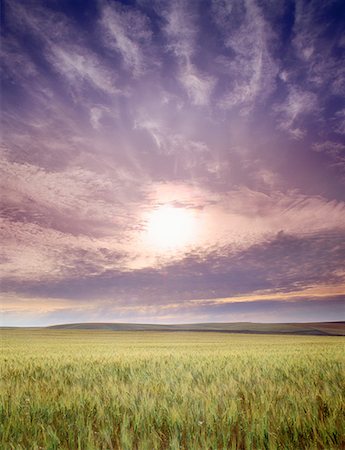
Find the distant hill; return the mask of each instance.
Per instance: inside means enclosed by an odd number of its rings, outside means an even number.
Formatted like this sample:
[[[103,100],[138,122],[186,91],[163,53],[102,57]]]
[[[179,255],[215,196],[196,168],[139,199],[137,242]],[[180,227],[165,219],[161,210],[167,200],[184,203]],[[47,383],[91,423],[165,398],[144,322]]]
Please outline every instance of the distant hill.
[[[47,327],[51,329],[74,330],[96,330],[119,331],[167,331],[176,332],[180,331],[189,332],[212,332],[235,333],[266,334],[310,335],[322,335],[345,336],[345,321],[339,322],[326,322],[304,323],[252,323],[248,322],[228,323],[204,323],[182,324],[167,325],[153,324],[119,323],[86,323],[64,324]]]

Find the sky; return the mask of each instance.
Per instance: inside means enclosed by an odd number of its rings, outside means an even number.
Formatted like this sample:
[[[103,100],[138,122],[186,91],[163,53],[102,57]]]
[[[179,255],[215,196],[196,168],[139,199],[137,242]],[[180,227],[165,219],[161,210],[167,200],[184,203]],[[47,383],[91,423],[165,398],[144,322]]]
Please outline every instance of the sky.
[[[1,292],[2,326],[40,326],[60,323],[89,322],[189,323],[194,322],[296,322],[345,320],[345,4],[342,0],[316,1],[252,0],[142,0],[132,1],[80,0],[3,0],[2,5],[1,47],[2,81],[1,197],[2,209]]]

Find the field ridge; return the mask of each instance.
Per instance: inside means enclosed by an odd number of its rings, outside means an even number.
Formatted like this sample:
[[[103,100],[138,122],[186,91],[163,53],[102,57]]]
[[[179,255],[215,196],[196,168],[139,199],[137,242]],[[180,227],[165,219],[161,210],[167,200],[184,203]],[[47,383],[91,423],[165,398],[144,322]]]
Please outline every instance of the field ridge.
[[[224,323],[201,323],[179,324],[151,324],[129,323],[98,322],[84,323],[75,323],[54,325],[46,327],[50,329],[83,330],[131,331],[169,331],[176,332],[180,331],[187,332],[212,332],[254,334],[278,334],[336,336],[345,336],[345,321],[337,321],[335,322],[316,322],[294,323],[258,323],[246,322]]]

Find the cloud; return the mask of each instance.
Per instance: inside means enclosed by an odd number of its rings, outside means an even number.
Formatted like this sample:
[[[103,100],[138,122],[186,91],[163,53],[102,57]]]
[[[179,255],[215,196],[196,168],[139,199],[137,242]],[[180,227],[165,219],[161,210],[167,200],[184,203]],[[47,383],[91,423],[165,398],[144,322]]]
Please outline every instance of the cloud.
[[[135,136],[136,141],[133,146],[137,149],[136,156],[140,164],[150,176],[151,182],[159,182],[163,180],[170,182],[184,181],[188,184],[203,180],[207,182],[208,178],[220,179],[222,173],[226,173],[227,162],[222,159],[215,144],[211,142],[208,137],[209,131],[213,133],[212,124],[209,117],[199,116],[195,117],[189,109],[181,108],[180,112],[171,114],[171,112],[178,108],[174,98],[165,103],[159,91],[152,102],[148,102],[146,109],[141,106],[136,111],[133,127],[131,131]],[[222,139],[224,136],[215,136],[215,140]],[[205,133],[200,133],[200,127],[204,128]]]
[[[2,173],[3,288],[14,305],[16,297],[60,300],[59,312],[54,311],[53,300],[40,320],[75,317],[85,308],[85,317],[100,317],[107,312],[124,317],[171,319],[182,315],[221,318],[222,313],[248,318],[249,307],[259,315],[265,314],[255,309],[254,302],[267,300],[273,309],[278,296],[301,294],[301,299],[316,298],[321,285],[325,286],[323,301],[335,286],[342,286],[344,267],[340,257],[345,219],[343,184],[344,84],[342,23],[339,2],[316,1],[291,3],[247,0],[196,2],[183,1],[87,2],[82,6],[68,2],[18,1],[5,1],[5,22],[2,31],[3,133]],[[187,210],[197,219],[192,242],[177,251],[163,251],[146,242],[145,227],[152,211],[164,205]],[[234,307],[217,300],[235,298],[242,306]],[[251,298],[251,305],[244,306],[245,298]]]
[[[39,46],[42,48],[44,57],[59,74],[63,76],[73,89],[79,91],[80,83],[87,82],[97,89],[102,90],[109,94],[114,94],[120,92],[115,85],[115,80],[114,73],[107,68],[99,58],[96,53],[86,46],[86,37],[83,32],[77,29],[67,17],[59,13],[55,13],[46,9],[38,4],[33,4],[30,9],[17,2],[7,3],[9,20],[13,27],[18,30],[28,30],[30,34],[39,40]]]
[[[93,105],[95,106],[91,106],[89,114],[90,114],[90,122],[92,126],[95,130],[100,130],[102,123],[102,119],[107,116],[118,118],[118,114],[117,113],[110,110],[110,108],[100,105]]]
[[[144,53],[150,42],[151,36],[151,32],[148,18],[134,9],[126,8],[116,3],[112,4],[107,3],[103,3],[101,13],[101,19],[102,39],[107,47],[117,52],[121,55],[124,65],[131,73],[135,77],[142,75],[147,68]]]
[[[275,110],[278,114],[278,129],[289,132],[292,137],[299,140],[305,136],[306,130],[303,126],[304,119],[311,115],[317,115],[320,110],[317,97],[314,93],[301,90],[292,86],[289,91],[287,98],[283,103],[275,106]]]
[[[283,104],[275,108],[279,117],[279,128],[288,132],[296,139],[302,139],[306,134],[307,126],[314,128],[322,129],[324,134],[328,134],[330,130],[327,121],[328,111],[330,98],[342,98],[345,86],[345,74],[341,54],[343,50],[342,27],[339,12],[339,2],[328,2],[313,1],[309,2],[297,1],[295,6],[294,17],[294,23],[290,33],[291,45],[287,50],[287,58],[282,58],[282,66],[281,77],[288,90],[288,96]],[[338,109],[341,102],[332,102],[333,108]],[[337,130],[341,126],[340,121],[335,120]],[[335,118],[339,117],[336,110]]]
[[[88,82],[95,88],[110,94],[116,94],[122,92],[115,87],[115,77],[113,73],[102,66],[102,64],[96,55],[82,47],[70,44],[65,47],[54,44],[49,45],[46,56],[56,71],[66,78],[71,85],[78,90],[82,82]]]
[[[311,86],[320,88],[320,96],[324,95],[323,89],[329,90],[334,94],[340,94],[344,92],[345,82],[345,73],[341,59],[336,56],[336,50],[343,47],[341,27],[341,23],[337,21],[338,15],[337,2],[329,3],[314,1],[306,3],[302,1],[296,1],[295,19],[293,31],[294,35],[292,40],[293,46],[300,63],[295,69],[305,75],[305,83]],[[332,28],[333,34],[329,33],[330,28]],[[319,19],[323,16],[323,20]]]
[[[158,260],[158,264],[135,269],[125,269],[119,265],[117,271],[104,265],[104,256],[98,260],[83,252],[86,261],[96,265],[94,269],[98,275],[83,279],[82,284],[78,279],[78,269],[73,277],[66,277],[58,284],[46,285],[36,284],[32,278],[33,293],[51,296],[54,291],[57,296],[65,295],[80,298],[92,298],[96,293],[101,298],[100,289],[107,296],[124,297],[128,300],[140,296],[141,300],[156,302],[157,299],[173,299],[179,301],[196,298],[224,297],[246,293],[253,293],[264,289],[276,292],[287,292],[320,284],[336,285],[344,281],[345,269],[343,265],[343,256],[344,248],[341,230],[326,231],[320,230],[304,234],[301,229],[298,235],[281,231],[274,234],[256,234],[260,230],[254,230],[254,235],[248,236],[242,245],[234,240],[220,246],[213,241],[209,246],[199,245],[177,259],[167,258]],[[46,248],[54,248],[57,242],[71,246],[71,240],[53,232],[43,234],[33,230],[29,237],[24,232],[25,228],[17,227],[19,235],[13,238],[13,242],[18,241],[23,248],[30,243],[35,248],[45,234]],[[88,248],[110,248],[112,241],[99,240],[88,244]],[[75,250],[68,252],[69,258],[75,254],[78,246],[85,247],[87,242],[75,240]],[[30,283],[26,282],[23,287],[27,293],[30,289]],[[20,273],[20,267],[18,263],[17,275],[19,279],[24,275]],[[112,252],[121,250],[114,245]],[[244,228],[242,240],[248,231]],[[4,289],[6,285],[4,276]]]
[[[213,162],[213,157],[211,152],[207,145],[203,142],[190,139],[172,129],[169,128],[161,121],[150,118],[144,118],[136,120],[135,128],[146,131],[152,140],[154,144],[158,154],[174,158],[174,173],[180,175],[184,173],[190,173],[194,174],[209,170],[209,165]]]
[[[173,323],[183,318],[183,323],[213,322],[284,322],[315,322],[320,321],[320,316],[325,321],[338,321],[343,315],[343,296],[332,296],[323,299],[317,298],[302,297],[296,302],[278,300],[249,301],[221,304],[195,303],[187,302],[183,304],[153,305],[119,306],[107,301],[94,304],[73,301],[73,299],[47,299],[43,302],[41,298],[19,297],[9,293],[1,300],[4,306],[2,316],[7,326],[41,326],[65,323],[79,323],[83,321],[102,322],[164,323]]]
[[[99,173],[76,166],[62,171],[48,171],[34,165],[11,162],[4,159],[1,166],[2,178],[2,199],[5,217],[17,222],[29,222],[65,233],[75,235],[97,236],[114,235],[127,229],[131,229],[132,211],[124,202],[132,195],[133,206],[142,197],[140,182],[129,181],[126,172],[119,170],[108,175]]]
[[[3,69],[3,75],[5,79],[18,79],[18,78],[22,80],[30,77],[32,82],[38,76],[38,72],[36,67],[29,55],[25,53],[19,44],[15,39],[9,37],[3,40],[0,51],[2,56],[1,61],[1,65]],[[21,67],[22,70],[18,71],[18,67]]]
[[[275,80],[278,70],[278,66],[270,51],[270,42],[275,38],[269,23],[265,19],[260,7],[253,1],[238,2],[231,6],[228,2],[213,2],[214,19],[223,33],[227,56],[218,57],[217,62],[223,67],[227,74],[225,83],[227,87],[220,100],[222,108],[230,109],[241,106],[241,113],[245,115],[254,107],[257,101],[261,102],[265,101],[275,88]]]
[[[33,223],[23,223],[1,219],[2,258],[1,264],[2,282],[1,290],[7,292],[7,287],[12,286],[13,292],[17,292],[22,288],[30,290],[30,286],[36,283],[49,289],[56,283],[63,282],[67,279],[79,280],[76,284],[83,283],[81,280],[99,275],[109,270],[114,270],[121,267],[124,271],[127,264],[133,258],[133,254],[129,254],[125,241],[119,242],[118,237],[114,236],[106,238],[93,238],[83,235],[77,236]],[[121,238],[125,239],[123,233]]]
[[[345,144],[340,142],[328,141],[323,141],[325,142],[314,143],[312,147],[315,151],[327,155],[331,161],[330,165],[333,167],[337,167],[341,170],[345,170]]]
[[[165,32],[168,38],[168,43],[167,48],[174,54],[177,59],[179,67],[178,72],[178,79],[187,92],[192,104],[199,106],[204,106],[209,104],[212,92],[216,83],[216,78],[211,75],[203,73],[198,69],[193,61],[195,54],[195,43],[198,31],[196,13],[189,8],[186,2],[171,3],[169,10],[162,13],[167,23],[165,27]]]
[[[187,2],[181,1],[176,2],[172,2],[167,9],[162,11],[163,16],[166,20],[165,31],[169,39],[168,44],[168,49],[173,52],[178,59],[189,60],[193,55],[196,36],[197,32],[196,23],[196,16],[188,6]]]
[[[344,109],[337,111],[335,115],[335,123],[336,121],[335,130],[336,132],[342,135],[345,135],[345,109]]]
[[[208,103],[216,81],[214,77],[205,75],[199,74],[195,67],[191,63],[187,63],[184,67],[181,68],[179,79],[186,90],[193,104],[201,106],[203,105],[207,105]]]
[[[26,303],[28,312],[33,310],[64,311],[67,317],[71,317],[83,310],[89,320],[141,320],[174,320],[183,317],[184,321],[208,320],[232,321],[247,317],[251,320],[274,321],[288,321],[283,311],[290,311],[291,320],[325,320],[335,312],[341,316],[344,298],[345,269],[343,259],[344,247],[342,235],[338,233],[316,234],[299,238],[280,233],[273,238],[242,251],[234,251],[231,247],[191,253],[181,260],[161,267],[126,271],[110,269],[102,273],[85,272],[67,275],[53,282],[15,281],[4,280],[3,288],[13,300],[4,303],[5,311],[25,308],[24,304],[16,306],[16,298]],[[97,302],[93,301],[97,294]],[[92,263],[93,258],[87,260]]]
[[[285,230],[288,234],[298,235],[306,231],[310,233],[344,228],[342,224],[345,216],[345,202],[328,201],[320,196],[306,196],[293,191],[286,193],[276,192],[268,194],[242,187],[241,189],[235,190],[222,195],[218,200],[218,205],[212,208],[221,208],[222,212],[219,217],[214,211],[212,215],[219,224],[218,229],[224,231],[223,241],[226,234],[236,240],[242,242],[252,242],[250,239],[261,240],[263,236]]]
[[[105,173],[103,164],[96,171],[76,166],[63,170],[49,171],[30,164],[11,162],[5,159],[2,168],[4,218],[9,221],[5,227],[8,231],[15,225],[22,233],[21,246],[27,247],[29,252],[35,251],[32,234],[51,236],[53,245],[65,235],[66,248],[71,245],[86,247],[84,242],[81,246],[78,236],[94,239],[98,246],[124,252],[116,243],[120,236],[134,265],[154,264],[156,256],[162,257],[156,249],[148,247],[142,239],[145,226],[143,215],[159,205],[168,203],[185,208],[194,208],[198,213],[197,245],[201,247],[215,246],[227,244],[242,250],[259,243],[282,230],[295,236],[303,234],[306,229],[310,233],[342,229],[341,225],[345,216],[344,202],[330,202],[319,196],[311,197],[294,192],[266,194],[243,187],[239,189],[220,193],[209,191],[198,178],[192,183],[154,183],[150,180],[141,180],[126,171],[108,169]],[[207,169],[209,150],[202,142],[184,140],[181,136],[170,134],[154,122],[143,122],[137,125],[154,136],[159,152],[173,153],[184,167],[193,170],[194,164],[204,161]],[[97,271],[101,273],[106,268],[101,262]],[[166,261],[178,257],[182,255],[167,255]],[[19,268],[24,266],[16,259]],[[33,225],[29,229],[24,223]],[[137,259],[143,262],[134,263]],[[22,269],[18,270],[18,278]]]

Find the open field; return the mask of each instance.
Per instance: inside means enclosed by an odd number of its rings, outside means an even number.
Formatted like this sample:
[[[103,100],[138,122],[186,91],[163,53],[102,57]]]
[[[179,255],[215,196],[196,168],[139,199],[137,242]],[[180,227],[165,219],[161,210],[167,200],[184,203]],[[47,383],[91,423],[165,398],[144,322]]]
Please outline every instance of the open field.
[[[286,336],[215,333],[121,332],[88,330],[30,329],[2,329],[1,334],[1,373],[0,448],[6,449],[200,449],[345,449],[345,338],[333,336]]]

